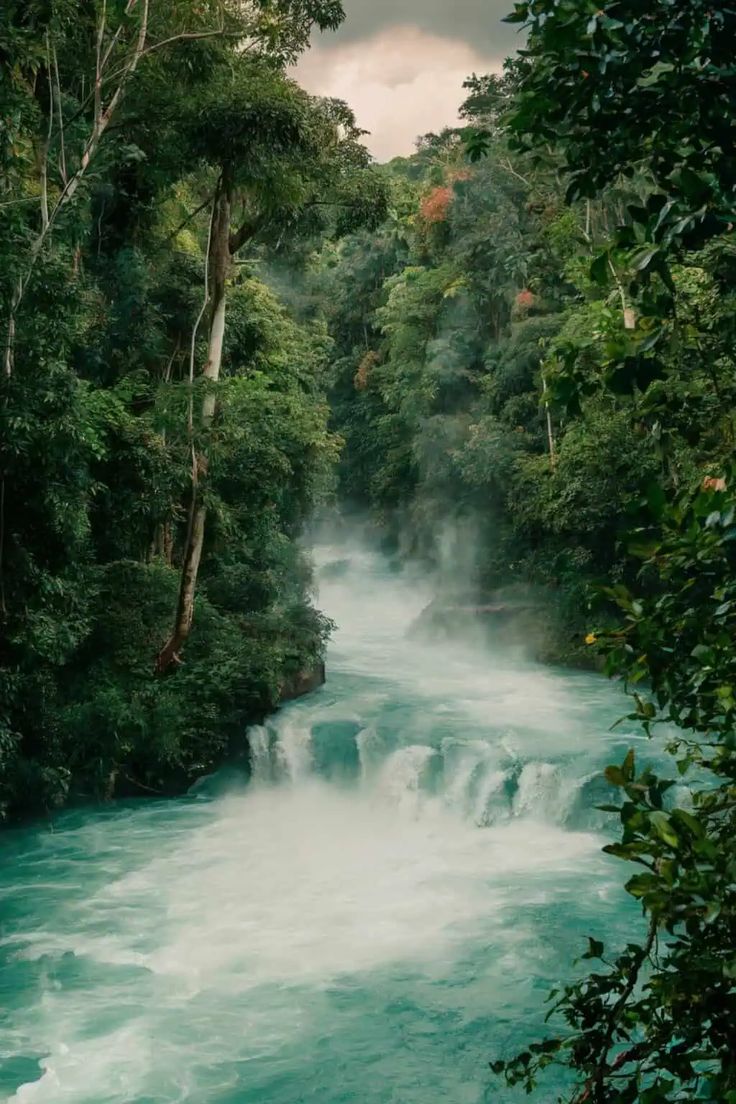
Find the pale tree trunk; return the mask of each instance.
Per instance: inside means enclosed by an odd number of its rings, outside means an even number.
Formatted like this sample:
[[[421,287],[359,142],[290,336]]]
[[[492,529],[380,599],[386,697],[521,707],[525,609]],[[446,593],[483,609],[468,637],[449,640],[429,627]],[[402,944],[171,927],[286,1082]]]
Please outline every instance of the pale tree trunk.
[[[637,325],[637,317],[635,308],[630,303],[623,283],[617,272],[612,260],[609,255],[608,267],[618,293],[621,304],[625,330],[635,330]],[[583,234],[589,245],[593,244],[591,235],[592,219],[592,211],[591,200],[586,200],[586,219]],[[610,234],[606,216],[606,233]]]
[[[77,169],[70,178],[66,173],[63,119],[61,112],[61,95],[55,96],[53,84],[51,43],[48,34],[46,38],[49,91],[50,96],[48,130],[41,153],[39,167],[41,228],[30,245],[25,270],[17,279],[10,300],[3,344],[3,374],[8,381],[14,372],[18,314],[38,260],[60,214],[72,200],[84,178],[105,132],[142,57],[147,51],[150,0],[140,0],[139,26],[132,52],[120,70],[118,82],[107,106],[103,106],[102,91],[106,65],[110,62],[114,48],[120,41],[124,23],[120,24],[103,55],[107,13],[104,1],[97,32],[94,122]],[[48,171],[48,155],[54,130],[55,100],[60,124],[60,146],[62,162],[63,187],[52,206],[49,202]],[[5,535],[4,514],[7,491],[7,475],[3,473],[0,483],[1,514],[0,519],[0,614],[6,615],[4,592],[3,569]],[[128,0],[124,14],[129,17],[139,5],[139,0]]]
[[[108,49],[103,52],[106,29],[106,5],[103,5],[97,32],[96,69],[94,88],[94,117],[90,134],[87,140],[77,170],[65,180],[62,190],[51,208],[48,201],[47,156],[43,157],[41,165],[41,229],[30,245],[27,268],[20,277],[11,301],[7,323],[4,356],[4,370],[7,377],[11,375],[14,363],[16,318],[40,254],[60,214],[73,199],[87,173],[101,141],[121,101],[127,85],[137,69],[140,60],[147,51],[147,43],[150,0],[141,0],[138,32],[132,52],[120,71],[119,80],[107,104],[103,105],[103,84],[106,74],[106,66],[110,63],[114,47],[119,43],[123,27],[122,23],[111,39]],[[51,140],[54,122],[54,93],[50,73],[51,99],[46,154]],[[138,0],[128,0],[125,15],[130,16],[138,6]],[[63,142],[63,129],[59,140]]]
[[[634,308],[629,302],[624,286],[618,275],[611,259],[609,257],[609,268],[616,285],[621,303],[625,330],[636,330],[637,322],[636,312]]]
[[[542,377],[544,402],[546,417],[548,443],[550,462],[550,468],[554,471],[557,464],[557,454],[554,436],[552,417],[551,410],[548,398],[548,389],[545,376]]]
[[[156,666],[159,673],[164,673],[173,665],[181,662],[180,653],[190,634],[193,622],[196,588],[206,529],[207,509],[201,485],[207,475],[209,461],[206,440],[216,409],[216,396],[214,390],[206,390],[202,401],[201,425],[206,441],[198,450],[193,447],[192,493],[186,542],[183,557],[180,587],[173,631],[158,656]],[[232,200],[230,184],[222,178],[215,197],[209,244],[208,270],[211,287],[211,310],[209,326],[207,360],[201,376],[214,386],[220,380],[225,330],[227,298],[227,282],[231,266],[230,229]]]
[[[48,134],[40,168],[41,228],[29,246],[25,268],[15,283],[8,310],[2,346],[2,373],[8,380],[14,372],[18,315],[37,263],[47,241],[51,236],[59,216],[72,201],[86,175],[107,130],[141,61],[146,55],[180,42],[219,37],[226,33],[222,12],[217,29],[200,32],[180,32],[154,44],[148,42],[150,7],[154,0],[126,0],[124,16],[115,32],[108,36],[107,0],[103,0],[97,29],[95,77],[93,86],[94,114],[92,125],[76,170],[69,175],[67,164],[64,121],[57,55],[48,35],[46,39],[50,94]],[[49,203],[48,174],[48,153],[53,135],[55,113],[58,119],[61,190],[53,205]],[[3,572],[5,533],[4,518],[7,476],[0,476],[0,615],[5,615]],[[127,57],[116,70],[116,52],[124,41],[129,18],[138,13],[138,28]],[[74,272],[78,271],[81,253],[78,246],[74,260]],[[109,84],[113,89],[105,104],[104,90]]]
[[[16,319],[38,259],[61,213],[73,200],[86,175],[107,130],[142,59],[149,54],[180,42],[219,37],[226,33],[223,19],[215,30],[199,32],[181,32],[155,44],[148,41],[151,0],[127,0],[123,19],[105,47],[105,41],[109,30],[107,22],[107,0],[103,0],[97,31],[95,76],[93,85],[94,119],[77,168],[70,176],[67,170],[64,123],[56,52],[47,36],[49,67],[50,95],[48,146],[53,134],[55,112],[58,117],[60,153],[60,169],[63,187],[52,206],[48,201],[47,158],[42,161],[41,190],[41,229],[30,245],[26,269],[19,278],[9,308],[4,345],[4,370],[7,377],[12,374],[14,364]],[[116,51],[124,41],[127,21],[138,12],[138,29],[126,60],[115,70]],[[104,91],[109,84],[114,88],[105,103]],[[57,83],[56,92],[53,85],[54,76]]]

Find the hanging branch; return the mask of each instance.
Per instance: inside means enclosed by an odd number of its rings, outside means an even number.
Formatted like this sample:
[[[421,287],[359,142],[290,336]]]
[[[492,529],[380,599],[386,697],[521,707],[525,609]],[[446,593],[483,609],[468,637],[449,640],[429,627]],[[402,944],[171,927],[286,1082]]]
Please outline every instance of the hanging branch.
[[[628,1004],[638,984],[642,968],[654,950],[659,928],[659,920],[657,916],[651,916],[645,945],[640,950],[637,967],[631,971],[620,997],[612,1007],[606,1021],[606,1028],[599,1048],[594,1071],[581,1094],[576,1099],[574,1104],[604,1104],[605,1080],[610,1071],[608,1056],[614,1042],[616,1031]],[[634,1052],[628,1051],[618,1056],[613,1068],[619,1068],[638,1054],[635,1047]]]
[[[49,98],[48,126],[45,144],[41,145],[40,168],[41,210],[42,228],[45,229],[49,222],[48,183],[48,159],[53,135],[54,117],[54,88],[52,75],[51,56],[49,37],[48,31],[45,37],[46,42],[47,74]]]
[[[179,233],[211,203],[214,195],[210,194],[205,199],[194,211],[187,215],[183,221],[178,225],[176,229],[169,234],[166,240],[167,244],[179,235]]]
[[[55,101],[57,110],[60,141],[59,160],[59,166],[62,182],[65,186],[68,178],[67,171],[65,141],[62,97],[57,54],[55,44],[52,49],[53,73],[55,85]]]

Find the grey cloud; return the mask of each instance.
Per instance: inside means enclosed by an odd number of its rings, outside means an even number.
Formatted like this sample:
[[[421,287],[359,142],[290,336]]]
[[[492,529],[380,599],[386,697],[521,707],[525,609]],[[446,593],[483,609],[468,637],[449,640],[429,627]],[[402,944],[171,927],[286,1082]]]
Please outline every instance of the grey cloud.
[[[346,13],[345,22],[334,39],[343,42],[369,37],[382,30],[402,25],[413,25],[436,35],[464,40],[484,53],[497,57],[506,56],[518,47],[519,37],[516,27],[502,23],[502,19],[513,7],[513,0],[343,0]]]
[[[499,71],[504,58],[518,49],[521,40],[515,27],[500,21],[513,5],[513,0],[343,0],[347,20],[336,34],[317,35],[312,48],[301,60],[296,73],[302,83],[313,93],[343,98],[354,108],[359,124],[371,133],[366,143],[379,160],[411,152],[417,135],[457,123],[463,81],[471,72]]]
[[[310,92],[344,99],[354,108],[358,122],[371,134],[367,144],[379,161],[411,152],[417,135],[457,124],[459,106],[464,96],[461,84],[470,73],[497,71],[501,61],[458,38],[443,37],[414,26],[385,28],[367,38],[334,44],[328,48],[320,44],[301,59],[296,76]]]

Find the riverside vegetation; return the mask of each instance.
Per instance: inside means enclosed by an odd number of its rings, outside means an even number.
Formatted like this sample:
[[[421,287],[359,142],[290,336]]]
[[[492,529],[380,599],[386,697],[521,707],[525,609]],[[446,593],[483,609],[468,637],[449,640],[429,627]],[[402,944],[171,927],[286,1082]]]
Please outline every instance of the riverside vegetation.
[[[107,794],[126,784],[164,790],[216,763],[250,721],[276,704],[285,677],[319,654],[327,627],[307,601],[309,577],[296,540],[337,465],[343,506],[369,512],[404,550],[433,561],[446,523],[473,532],[478,589],[533,588],[549,612],[544,654],[557,660],[596,654],[632,689],[632,716],[650,733],[666,721],[672,768],[663,778],[629,757],[608,770],[622,835],[607,851],[637,868],[626,886],[645,916],[623,951],[591,940],[584,958],[596,964],[554,993],[550,1035],[519,1054],[494,1058],[495,1073],[530,1093],[551,1063],[568,1068],[573,1102],[736,1101],[732,1027],[736,1005],[735,715],[734,287],[736,79],[729,54],[736,13],[694,0],[653,5],[546,0],[518,4],[512,19],[528,29],[526,49],[498,76],[470,78],[461,127],[421,138],[415,156],[372,167],[347,107],[306,97],[283,73],[313,28],[339,22],[338,4],[158,5],[138,2],[106,7],[11,5],[0,18],[3,79],[2,303],[5,328],[0,513],[3,710],[0,749],[6,810],[48,807],[80,793]]]
[[[551,1021],[567,1027],[493,1067],[497,1074],[532,1093],[549,1064],[569,1067],[573,1102],[736,1101],[736,1066],[731,1031],[736,1004],[736,860],[731,842],[736,818],[734,591],[734,230],[736,82],[725,42],[736,32],[735,13],[700,3],[582,5],[570,0],[518,4],[511,18],[529,31],[527,46],[501,77],[471,78],[463,111],[468,127],[424,138],[415,158],[390,166],[396,182],[393,212],[380,234],[358,234],[340,248],[331,268],[338,358],[334,408],[346,445],[341,464],[344,491],[411,535],[414,548],[424,552],[445,517],[470,518],[479,537],[479,581],[488,588],[521,580],[545,587],[551,599],[552,656],[564,655],[570,631],[628,683],[635,704],[632,716],[651,734],[662,721],[674,724],[669,775],[638,768],[633,752],[606,773],[622,800],[608,807],[622,821],[621,839],[605,850],[637,868],[626,887],[645,913],[642,933],[620,952],[592,939],[585,955],[597,968],[552,993]],[[689,800],[671,800],[671,790],[685,779]]]
[[[295,538],[328,482],[337,450],[321,385],[330,343],[323,323],[295,321],[257,273],[264,257],[290,252],[296,265],[304,242],[333,237],[381,214],[384,190],[344,104],[310,98],[284,73],[316,28],[334,27],[342,16],[336,0],[280,0],[276,3],[24,2],[5,4],[0,19],[0,231],[3,346],[0,464],[0,802],[8,814],[51,808],[73,797],[177,790],[221,760],[247,724],[275,707],[285,681],[320,655],[327,625],[308,602],[308,570]]]

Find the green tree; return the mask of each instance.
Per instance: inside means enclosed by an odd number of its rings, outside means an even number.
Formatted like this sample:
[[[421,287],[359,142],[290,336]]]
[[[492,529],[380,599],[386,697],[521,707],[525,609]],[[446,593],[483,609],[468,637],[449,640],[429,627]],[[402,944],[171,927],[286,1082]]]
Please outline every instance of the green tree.
[[[275,708],[287,681],[321,656],[328,625],[309,603],[310,571],[297,543],[304,522],[329,485],[339,442],[329,431],[322,384],[330,342],[320,322],[295,317],[255,274],[297,240],[304,257],[319,239],[341,234],[380,207],[382,189],[344,105],[311,100],[283,75],[316,26],[335,26],[342,14],[338,3],[282,0],[269,4],[191,3],[6,4],[0,15],[0,158],[0,315],[4,320],[0,455],[0,578],[3,587],[0,645],[0,815],[40,811],[76,798],[179,790],[230,753],[243,753],[245,726]],[[207,461],[207,478],[199,482],[209,521],[186,663],[157,678],[153,660],[170,631],[188,539],[193,450]],[[212,336],[213,244],[212,211],[222,212],[227,182],[233,184],[227,242],[227,309],[218,386],[202,377]],[[294,169],[300,152],[311,161],[303,178]],[[228,247],[244,226],[237,264]]]
[[[678,726],[670,747],[677,770],[667,779],[637,768],[633,753],[606,774],[621,794],[622,839],[605,850],[640,867],[626,887],[643,908],[647,933],[616,956],[592,939],[587,956],[603,966],[557,993],[555,1008],[570,1030],[531,1047],[510,1062],[495,1062],[496,1071],[532,1092],[540,1072],[554,1062],[570,1067],[575,1084],[572,1101],[736,1100],[736,1071],[730,1028],[736,1004],[733,964],[735,947],[732,835],[734,824],[734,711],[732,702],[733,472],[723,464],[732,447],[730,323],[717,322],[706,289],[724,280],[724,268],[713,257],[728,255],[734,179],[730,154],[734,79],[723,35],[733,31],[733,14],[696,3],[675,3],[644,12],[634,4],[613,3],[594,8],[541,2],[517,4],[514,20],[528,24],[527,67],[511,122],[519,146],[541,150],[551,142],[564,160],[569,178],[568,200],[595,196],[623,176],[642,175],[648,186],[645,202],[631,206],[590,270],[593,284],[615,287],[622,301],[593,340],[582,332],[562,342],[554,367],[556,395],[570,407],[584,407],[594,391],[631,395],[630,412],[661,465],[638,506],[638,526],[629,537],[629,554],[643,565],[634,580],[608,589],[623,619],[597,634],[611,674],[623,674],[635,698],[635,716],[647,730],[664,721]],[[690,802],[674,802],[667,796],[679,778],[689,785]],[[710,243],[696,259],[684,251]]]
[[[184,555],[180,591],[173,631],[158,655],[157,666],[162,673],[177,661],[192,627],[197,579],[204,545],[207,509],[204,482],[208,469],[207,440],[216,410],[215,386],[220,379],[226,328],[227,292],[235,257],[261,237],[308,231],[327,230],[324,217],[315,224],[314,209],[332,209],[334,230],[380,214],[382,196],[351,113],[342,103],[313,101],[282,74],[245,56],[232,65],[223,83],[207,87],[203,101],[191,103],[193,156],[216,166],[202,312],[207,321],[207,349],[200,377],[206,382],[198,420],[202,440],[193,444],[192,490],[187,541]],[[194,351],[189,369],[194,382]],[[191,340],[194,349],[198,324]]]

